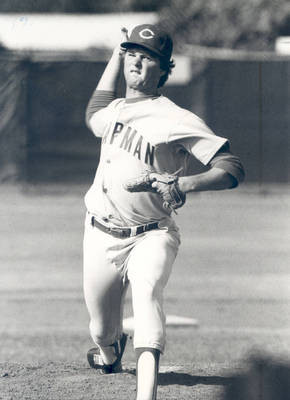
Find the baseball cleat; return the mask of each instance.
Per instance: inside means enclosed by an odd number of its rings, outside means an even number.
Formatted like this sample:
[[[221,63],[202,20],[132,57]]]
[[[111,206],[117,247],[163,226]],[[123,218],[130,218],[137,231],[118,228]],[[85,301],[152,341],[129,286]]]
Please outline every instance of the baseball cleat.
[[[122,365],[121,360],[126,346],[128,335],[123,333],[122,338],[111,345],[114,347],[117,358],[113,364],[108,365],[104,363],[100,354],[99,348],[93,348],[88,351],[87,355],[87,359],[90,367],[95,369],[99,369],[102,374],[106,374],[117,373],[122,372]]]

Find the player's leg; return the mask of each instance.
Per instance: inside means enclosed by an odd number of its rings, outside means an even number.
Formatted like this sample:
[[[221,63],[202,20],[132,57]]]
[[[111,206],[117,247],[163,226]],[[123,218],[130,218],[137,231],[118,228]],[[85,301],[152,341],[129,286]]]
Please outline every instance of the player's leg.
[[[128,262],[128,277],[130,281],[132,289],[132,297],[134,316],[134,346],[136,350],[137,372],[137,400],[155,400],[156,396],[158,367],[159,363],[159,355],[164,351],[165,341],[165,316],[163,310],[163,290],[168,281],[177,252],[179,244],[179,238],[175,233],[171,233],[164,231],[155,231],[147,233],[145,238],[136,244],[130,255]]]
[[[114,264],[108,258],[107,249],[111,242],[115,239],[86,223],[83,252],[84,259],[83,266],[83,279],[85,300],[90,317],[90,332],[94,343],[98,345],[103,362],[109,365],[113,364],[118,356],[116,353],[118,341],[124,339],[122,330],[123,308],[123,303],[126,290],[126,286],[120,273]]]
[[[149,348],[138,348],[135,350],[136,356],[136,362],[137,400],[155,400],[157,395],[157,384],[159,365],[160,352],[158,349],[147,347]]]

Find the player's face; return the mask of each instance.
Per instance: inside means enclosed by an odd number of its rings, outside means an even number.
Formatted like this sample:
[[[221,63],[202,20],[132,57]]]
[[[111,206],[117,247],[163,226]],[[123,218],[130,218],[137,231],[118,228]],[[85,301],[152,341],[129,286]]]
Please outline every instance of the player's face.
[[[158,57],[153,55],[152,53],[142,48],[135,47],[127,50],[125,55],[124,66],[124,74],[127,86],[127,88],[141,92],[147,94],[156,94],[157,89],[160,78],[165,72],[160,67],[160,61]]]

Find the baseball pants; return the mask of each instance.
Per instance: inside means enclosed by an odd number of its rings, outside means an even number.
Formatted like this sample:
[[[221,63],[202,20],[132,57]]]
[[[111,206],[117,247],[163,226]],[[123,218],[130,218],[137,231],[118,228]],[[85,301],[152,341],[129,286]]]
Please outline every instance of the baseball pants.
[[[108,346],[120,338],[122,334],[123,308],[127,287],[130,282],[132,293],[132,301],[134,317],[134,348],[147,347],[155,348],[163,352],[165,344],[165,316],[163,310],[163,290],[167,284],[178,249],[180,243],[179,234],[176,229],[158,229],[147,232],[140,235],[123,239],[116,238],[91,226],[89,214],[86,219],[83,246],[83,268],[84,292],[85,300],[90,317],[90,332],[94,342],[102,346]]]

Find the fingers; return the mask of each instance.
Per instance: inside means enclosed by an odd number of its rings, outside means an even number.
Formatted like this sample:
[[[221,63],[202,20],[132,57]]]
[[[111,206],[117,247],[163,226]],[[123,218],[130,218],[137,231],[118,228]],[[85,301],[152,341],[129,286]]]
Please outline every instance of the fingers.
[[[129,41],[128,40],[128,32],[127,28],[123,27],[122,26],[121,33],[121,42]]]
[[[120,43],[124,42],[128,40],[128,30],[124,27],[122,27],[121,30],[121,39]],[[125,54],[126,50],[126,49],[119,45],[118,48],[118,52],[120,57],[121,56],[123,58]]]
[[[121,29],[121,33],[122,41],[127,41],[128,39],[128,32],[127,28],[123,27]]]

